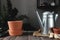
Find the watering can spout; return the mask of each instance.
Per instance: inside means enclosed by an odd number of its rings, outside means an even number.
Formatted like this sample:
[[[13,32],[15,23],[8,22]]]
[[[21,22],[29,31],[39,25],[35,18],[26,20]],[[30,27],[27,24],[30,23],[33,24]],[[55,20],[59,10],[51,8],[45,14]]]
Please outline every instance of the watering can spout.
[[[38,18],[39,24],[41,24],[42,29],[43,28],[43,24],[40,16],[37,10],[36,13],[36,14]]]

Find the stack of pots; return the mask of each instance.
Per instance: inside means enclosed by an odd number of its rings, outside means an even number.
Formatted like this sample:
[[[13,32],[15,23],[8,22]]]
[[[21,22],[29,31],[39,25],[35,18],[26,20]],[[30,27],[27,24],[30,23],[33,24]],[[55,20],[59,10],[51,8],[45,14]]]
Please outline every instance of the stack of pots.
[[[9,33],[10,36],[13,36],[22,35],[23,31],[22,29],[23,21],[8,21]]]

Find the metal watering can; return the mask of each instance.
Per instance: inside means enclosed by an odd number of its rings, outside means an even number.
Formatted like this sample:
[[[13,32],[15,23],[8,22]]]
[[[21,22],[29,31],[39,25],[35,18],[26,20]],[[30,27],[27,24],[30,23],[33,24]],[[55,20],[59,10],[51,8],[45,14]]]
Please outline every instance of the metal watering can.
[[[58,16],[58,14],[54,14],[54,10],[53,12],[45,11],[43,14],[42,21],[40,16],[37,10],[36,12],[37,16],[39,20],[39,23],[41,27],[40,26],[41,30],[41,33],[45,35],[47,35],[49,31],[49,28],[53,28],[54,26],[54,21],[56,21]]]

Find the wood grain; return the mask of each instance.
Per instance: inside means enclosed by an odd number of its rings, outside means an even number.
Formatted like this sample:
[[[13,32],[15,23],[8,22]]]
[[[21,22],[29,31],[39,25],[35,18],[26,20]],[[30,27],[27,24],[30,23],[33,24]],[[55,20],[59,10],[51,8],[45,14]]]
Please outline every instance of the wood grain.
[[[60,39],[51,39],[47,37],[36,37],[29,35],[25,36],[27,35],[23,36],[9,36],[0,38],[0,40],[60,40]]]

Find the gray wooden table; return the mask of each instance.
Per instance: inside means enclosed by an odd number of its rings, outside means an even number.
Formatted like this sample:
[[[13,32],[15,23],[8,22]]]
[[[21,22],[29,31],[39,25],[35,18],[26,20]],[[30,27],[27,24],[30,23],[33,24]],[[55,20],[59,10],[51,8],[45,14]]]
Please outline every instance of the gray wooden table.
[[[0,40],[60,40],[58,39],[51,39],[47,37],[36,37],[29,35],[25,36],[27,35],[23,36],[12,36],[14,37],[10,36],[0,38]]]

